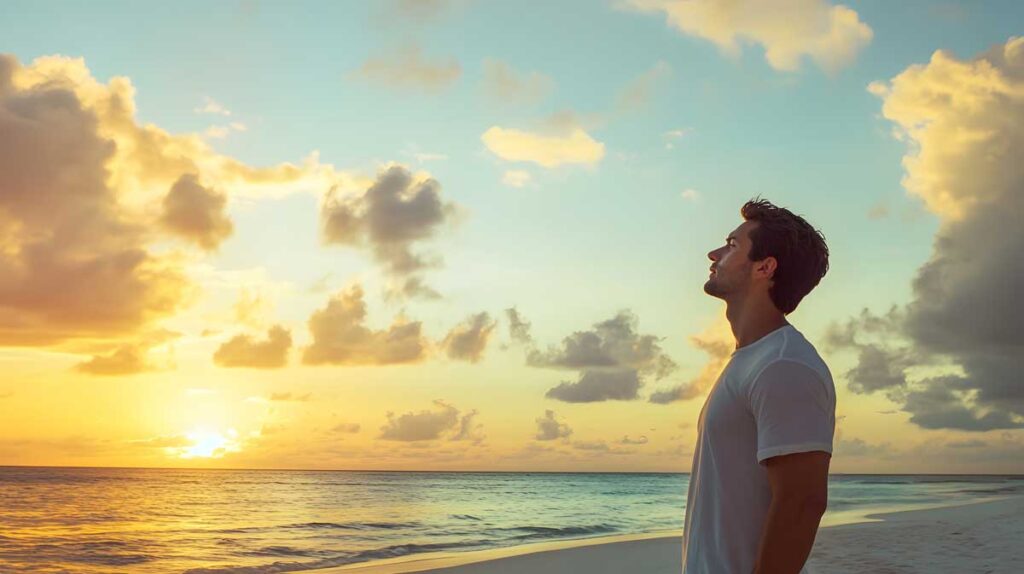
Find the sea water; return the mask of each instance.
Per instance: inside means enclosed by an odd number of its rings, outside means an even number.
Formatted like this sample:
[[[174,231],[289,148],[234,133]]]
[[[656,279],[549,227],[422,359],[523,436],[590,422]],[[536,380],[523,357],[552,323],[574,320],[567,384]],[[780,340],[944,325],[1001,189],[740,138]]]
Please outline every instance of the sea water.
[[[628,534],[683,531],[688,474],[660,473],[377,472],[0,467],[0,572],[68,572],[88,574],[119,572],[172,573],[253,573],[300,571],[433,552],[457,552],[526,545],[537,542]],[[873,512],[965,502],[1009,494],[1024,493],[1024,477],[1005,476],[873,475],[834,475],[830,478],[829,507],[822,524],[842,522]]]

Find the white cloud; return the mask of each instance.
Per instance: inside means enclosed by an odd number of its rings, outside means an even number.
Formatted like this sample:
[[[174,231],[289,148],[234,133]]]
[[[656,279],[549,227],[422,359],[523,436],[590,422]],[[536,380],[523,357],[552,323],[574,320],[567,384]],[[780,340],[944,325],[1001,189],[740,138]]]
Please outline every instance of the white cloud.
[[[204,96],[204,105],[194,108],[194,113],[209,114],[213,114],[226,116],[230,116],[232,112],[220,103],[208,96]]]
[[[531,182],[532,177],[530,173],[524,170],[510,170],[505,172],[502,181],[504,185],[511,187],[520,188],[525,186]]]

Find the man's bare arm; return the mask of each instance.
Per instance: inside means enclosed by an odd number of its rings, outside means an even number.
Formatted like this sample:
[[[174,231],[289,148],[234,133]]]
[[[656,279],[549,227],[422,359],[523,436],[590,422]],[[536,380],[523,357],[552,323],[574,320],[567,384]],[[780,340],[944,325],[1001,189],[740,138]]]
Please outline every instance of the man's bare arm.
[[[772,493],[772,499],[762,533],[754,574],[798,574],[810,554],[821,518],[827,506],[828,486],[828,470],[831,456],[828,452],[814,451],[768,458],[765,462]]]

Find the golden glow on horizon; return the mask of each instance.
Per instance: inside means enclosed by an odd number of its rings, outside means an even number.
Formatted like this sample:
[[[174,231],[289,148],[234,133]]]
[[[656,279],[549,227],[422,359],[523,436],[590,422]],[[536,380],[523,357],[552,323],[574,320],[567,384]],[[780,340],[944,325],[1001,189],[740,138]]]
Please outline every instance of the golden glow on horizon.
[[[192,443],[185,447],[171,447],[171,451],[176,452],[178,457],[183,459],[200,458],[222,458],[227,452],[241,452],[241,446],[238,432],[233,428],[229,428],[226,432],[227,437],[219,432],[202,429],[195,430],[185,436]]]

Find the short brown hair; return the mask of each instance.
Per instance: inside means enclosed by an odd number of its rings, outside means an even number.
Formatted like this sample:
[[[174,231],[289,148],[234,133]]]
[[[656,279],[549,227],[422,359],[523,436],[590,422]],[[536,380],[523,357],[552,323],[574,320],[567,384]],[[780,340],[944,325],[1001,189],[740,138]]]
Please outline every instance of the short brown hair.
[[[759,224],[749,233],[751,244],[748,258],[752,261],[760,261],[768,257],[773,257],[778,261],[769,295],[776,307],[784,314],[790,314],[805,296],[817,285],[828,270],[828,249],[823,235],[801,217],[758,197],[744,204],[740,211],[744,220],[755,221]]]

